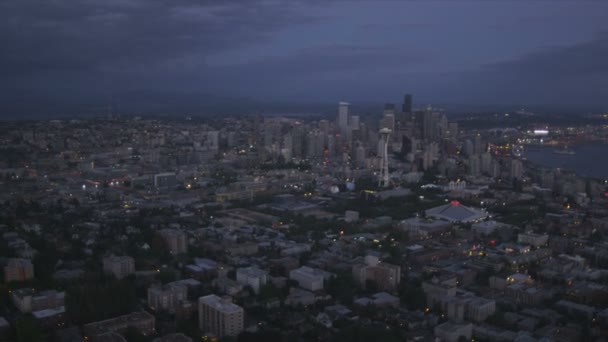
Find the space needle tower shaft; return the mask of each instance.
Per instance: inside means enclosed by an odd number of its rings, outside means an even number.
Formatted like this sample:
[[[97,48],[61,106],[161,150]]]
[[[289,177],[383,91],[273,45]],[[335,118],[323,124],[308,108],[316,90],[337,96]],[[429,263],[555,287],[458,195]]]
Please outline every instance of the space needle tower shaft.
[[[388,187],[390,179],[389,175],[388,156],[388,149],[389,137],[392,132],[389,128],[382,128],[379,132],[382,139],[382,158],[380,168],[379,183],[379,187]]]

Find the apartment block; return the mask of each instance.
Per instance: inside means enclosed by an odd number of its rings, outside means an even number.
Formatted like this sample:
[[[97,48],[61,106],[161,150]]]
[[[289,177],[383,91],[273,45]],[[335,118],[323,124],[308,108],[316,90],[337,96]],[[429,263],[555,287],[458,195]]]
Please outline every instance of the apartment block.
[[[353,277],[360,287],[365,288],[367,281],[373,281],[381,291],[392,291],[396,290],[400,282],[401,274],[401,270],[399,266],[381,262],[378,257],[369,255],[365,257],[365,263],[354,265],[352,269]]]
[[[159,231],[159,235],[163,238],[168,249],[171,254],[183,254],[187,252],[188,248],[188,239],[186,233],[182,231],[175,229],[164,229]]]
[[[116,256],[112,255],[103,258],[103,269],[104,273],[109,274],[113,274],[117,279],[121,279],[135,273],[134,259],[129,256]]]
[[[25,281],[34,278],[34,269],[33,265],[30,260],[17,258],[13,258],[9,259],[4,269],[4,277],[6,283],[16,281]]]
[[[251,286],[255,294],[259,294],[260,288],[266,284],[268,280],[268,273],[256,267],[237,268],[236,275],[236,281],[241,284],[247,286]]]
[[[221,298],[215,295],[209,295],[199,298],[199,328],[205,333],[210,333],[215,335],[219,338],[227,336],[237,336],[244,328],[244,312],[243,308],[231,302],[230,299]]]
[[[187,286],[180,284],[175,284],[172,283],[164,285],[155,285],[149,288],[147,293],[148,299],[148,305],[152,310],[159,311],[164,311],[172,313],[176,312],[182,302],[187,300]]]

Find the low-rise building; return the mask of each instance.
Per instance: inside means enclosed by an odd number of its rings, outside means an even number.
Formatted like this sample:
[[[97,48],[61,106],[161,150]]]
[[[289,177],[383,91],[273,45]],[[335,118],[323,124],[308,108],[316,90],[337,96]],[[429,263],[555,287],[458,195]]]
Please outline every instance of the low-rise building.
[[[437,338],[444,342],[458,342],[463,336],[466,341],[470,341],[472,336],[473,329],[473,325],[470,323],[460,323],[449,321],[442,324],[438,325],[434,328],[434,333]]]
[[[526,232],[528,233],[522,233],[518,234],[518,242],[524,244],[528,244],[537,247],[543,246],[547,244],[549,237],[547,234],[538,234],[530,232]]]
[[[361,306],[365,306],[372,305],[379,308],[388,308],[386,307],[398,308],[400,305],[400,301],[399,297],[395,296],[385,292],[380,292],[375,294],[370,297],[364,297],[354,300],[354,304],[360,305]]]
[[[65,292],[60,292],[53,290],[42,291],[37,293],[32,288],[24,288],[11,291],[11,299],[16,308],[22,313],[30,313],[43,310],[59,308],[65,306]]]
[[[193,342],[192,338],[189,337],[181,333],[175,333],[166,335],[156,338],[151,342]]]
[[[310,268],[312,267],[302,266],[302,267],[289,271],[289,278],[298,282],[298,285],[302,288],[311,291],[323,290],[324,286],[324,282],[333,276],[331,273],[318,269]]]
[[[315,294],[309,291],[298,288],[291,288],[289,293],[284,302],[285,306],[296,306],[301,305],[305,306],[314,304],[317,300]]]
[[[236,281],[229,278],[223,277],[219,277],[221,278],[214,279],[212,283],[215,287],[219,289],[220,293],[232,296],[236,295],[243,290],[244,286],[240,283]]]
[[[123,333],[130,328],[145,336],[152,336],[155,332],[155,317],[149,313],[144,311],[141,311],[101,321],[85,324],[83,328],[85,335],[85,339],[89,339],[96,342],[99,336],[110,333]]]

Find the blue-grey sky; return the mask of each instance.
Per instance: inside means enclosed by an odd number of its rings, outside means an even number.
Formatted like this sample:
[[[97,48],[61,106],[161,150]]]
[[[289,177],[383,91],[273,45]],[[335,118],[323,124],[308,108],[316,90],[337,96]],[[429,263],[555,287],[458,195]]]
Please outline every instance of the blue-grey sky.
[[[358,103],[396,102],[405,93],[413,93],[416,102],[469,105],[544,105],[549,107],[608,106],[608,1],[560,0],[445,1],[225,0],[16,0],[0,2],[0,115],[64,113],[74,114],[110,104],[130,110],[184,110],[193,111],[252,103],[263,109],[266,104],[300,104],[333,103],[343,99]]]

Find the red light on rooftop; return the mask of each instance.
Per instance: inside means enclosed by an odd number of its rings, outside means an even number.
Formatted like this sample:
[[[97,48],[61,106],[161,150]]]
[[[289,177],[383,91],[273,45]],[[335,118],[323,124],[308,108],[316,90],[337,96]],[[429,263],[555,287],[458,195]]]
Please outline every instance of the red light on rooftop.
[[[491,246],[495,245],[496,241],[494,240],[490,240],[490,245],[493,245]]]
[[[457,206],[460,205],[460,202],[456,200],[453,200],[449,203],[453,206]]]

